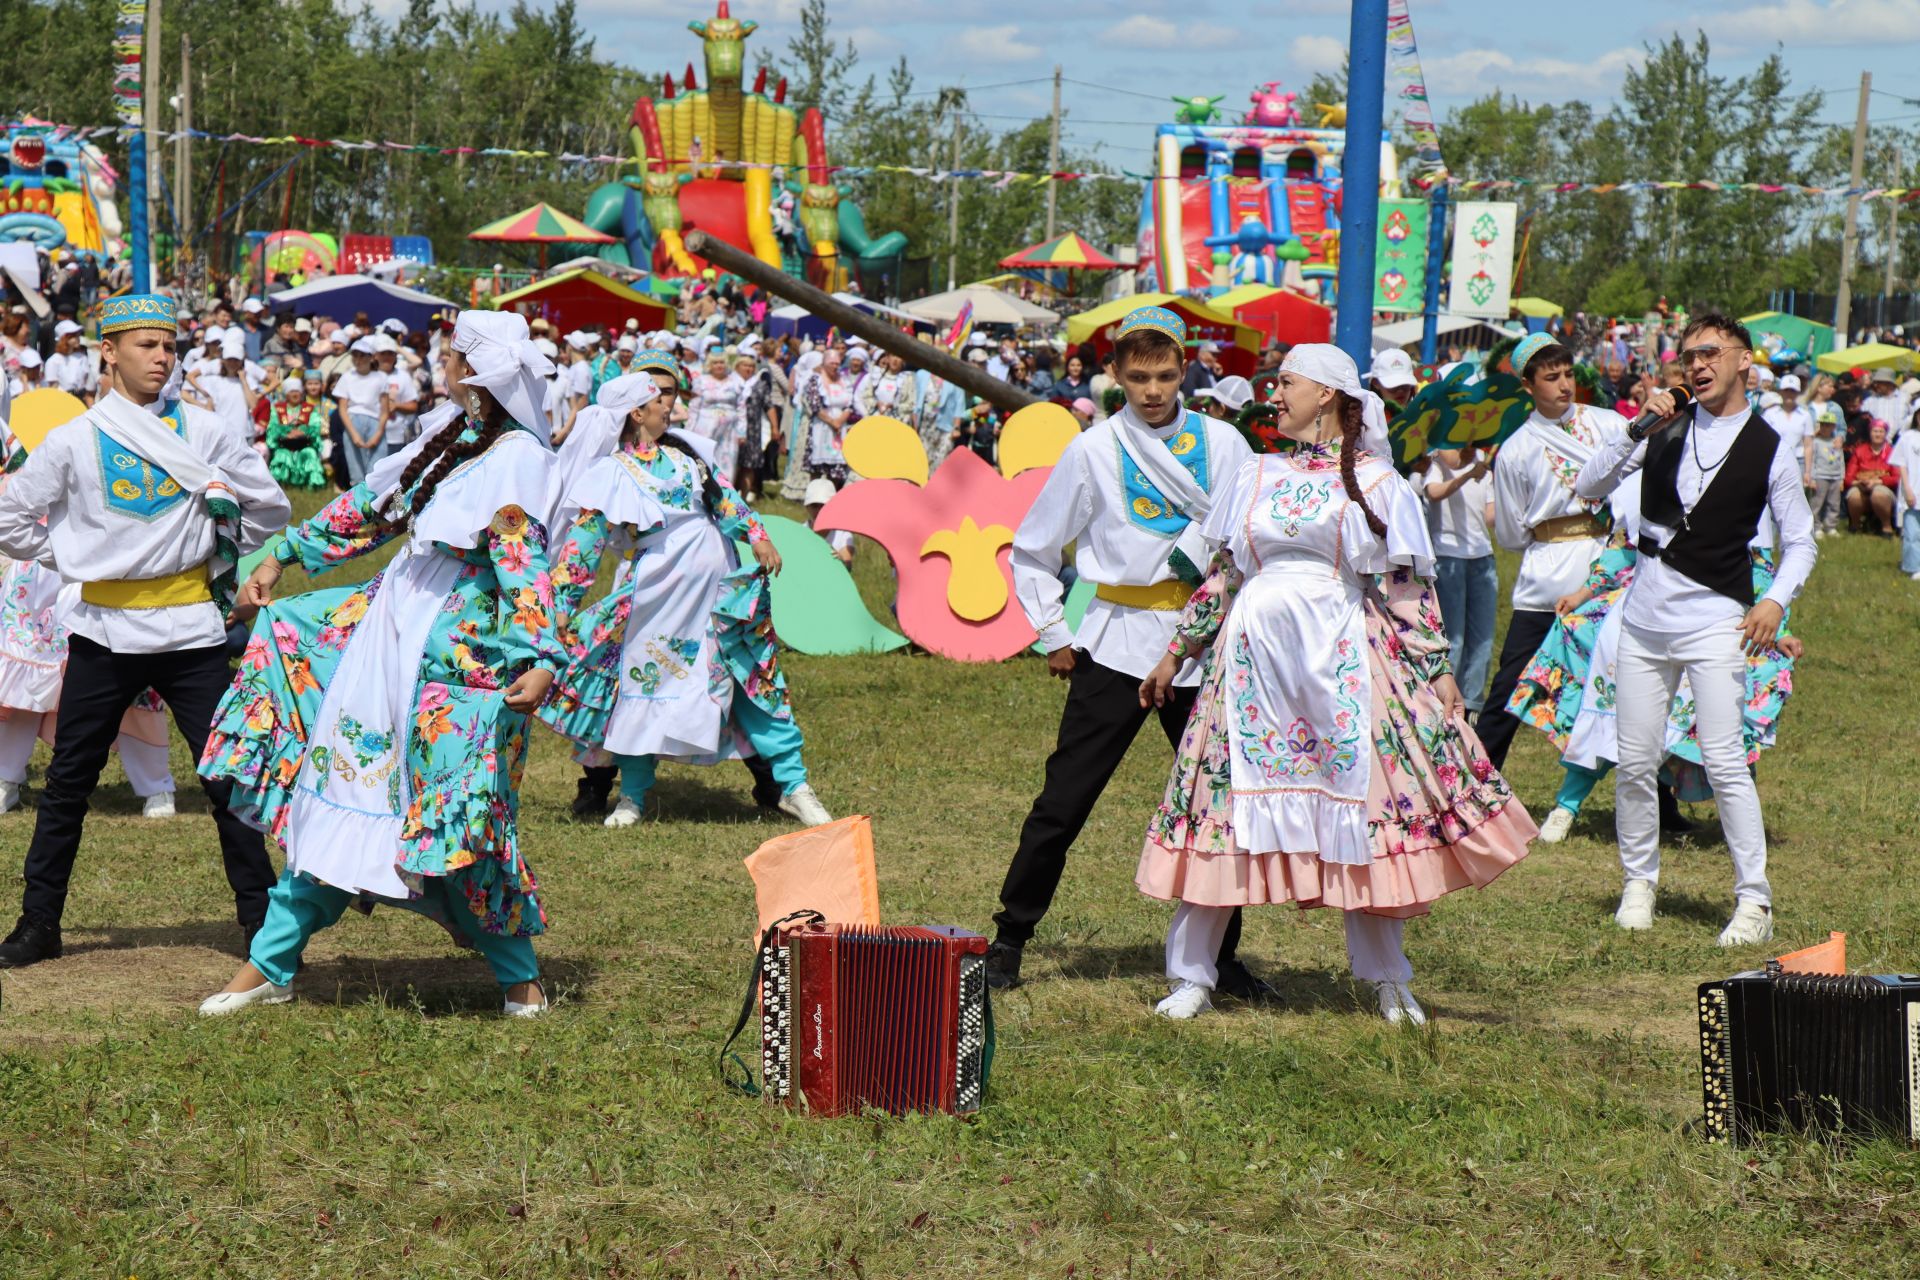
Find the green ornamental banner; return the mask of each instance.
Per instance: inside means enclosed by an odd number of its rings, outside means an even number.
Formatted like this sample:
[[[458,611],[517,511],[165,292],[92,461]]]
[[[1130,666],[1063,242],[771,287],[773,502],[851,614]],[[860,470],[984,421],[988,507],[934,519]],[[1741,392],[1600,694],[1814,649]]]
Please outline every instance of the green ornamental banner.
[[[1429,225],[1429,204],[1420,200],[1381,200],[1379,208],[1379,221],[1374,266],[1375,271],[1373,305],[1375,311],[1417,313],[1423,311],[1426,288],[1426,265]]]

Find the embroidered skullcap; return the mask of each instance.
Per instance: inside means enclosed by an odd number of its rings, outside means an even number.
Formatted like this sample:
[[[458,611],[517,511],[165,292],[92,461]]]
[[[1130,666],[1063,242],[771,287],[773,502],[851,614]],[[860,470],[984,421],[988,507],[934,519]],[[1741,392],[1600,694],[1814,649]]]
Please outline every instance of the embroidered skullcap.
[[[1322,343],[1304,343],[1292,347],[1282,363],[1281,371],[1299,376],[1341,392],[1360,403],[1363,410],[1362,447],[1381,456],[1389,456],[1390,443],[1387,433],[1387,420],[1383,400],[1361,384],[1356,363],[1345,351],[1335,345]]]
[[[488,389],[518,426],[529,430],[544,444],[550,444],[548,416],[541,410],[546,390],[544,380],[555,366],[531,341],[527,320],[515,312],[466,310],[459,313],[453,340],[454,350],[461,352],[470,368],[465,384]]]
[[[149,328],[163,329],[171,333],[176,331],[176,308],[172,299],[153,294],[130,294],[106,299],[101,304],[102,310],[99,332],[104,336],[134,329]]]
[[[1128,313],[1121,321],[1117,336],[1122,337],[1139,330],[1151,330],[1161,332],[1183,346],[1186,341],[1186,324],[1178,314],[1166,308],[1155,306],[1142,306]]]
[[[633,372],[649,371],[663,373],[678,379],[682,373],[678,363],[671,354],[663,351],[651,349],[637,353],[630,367]]]
[[[602,385],[595,398],[595,404],[622,417],[655,399],[660,393],[658,385],[650,372],[633,372],[610,379]]]
[[[1519,342],[1514,349],[1511,358],[1511,365],[1516,374],[1524,375],[1527,366],[1536,355],[1544,348],[1555,343],[1556,339],[1548,333],[1541,332],[1530,335]]]

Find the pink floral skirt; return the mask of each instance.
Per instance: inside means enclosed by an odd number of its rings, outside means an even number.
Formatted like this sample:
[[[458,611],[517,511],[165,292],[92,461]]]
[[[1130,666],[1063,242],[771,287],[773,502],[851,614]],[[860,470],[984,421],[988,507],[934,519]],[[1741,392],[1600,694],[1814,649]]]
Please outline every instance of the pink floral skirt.
[[[1225,664],[1210,659],[1164,798],[1150,823],[1136,875],[1136,886],[1148,896],[1212,906],[1294,903],[1399,917],[1424,914],[1432,902],[1456,889],[1485,886],[1523,858],[1538,829],[1489,760],[1470,726],[1445,716],[1438,700],[1412,672],[1389,622],[1370,603],[1364,609],[1372,690],[1373,744],[1367,807],[1373,859],[1364,865],[1323,862],[1315,851],[1248,851],[1239,847],[1232,829]]]

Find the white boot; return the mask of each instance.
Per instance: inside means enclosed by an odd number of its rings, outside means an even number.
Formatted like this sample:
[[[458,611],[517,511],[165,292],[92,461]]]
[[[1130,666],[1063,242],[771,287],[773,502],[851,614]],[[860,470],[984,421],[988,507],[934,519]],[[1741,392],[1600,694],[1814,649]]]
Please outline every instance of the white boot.
[[[1556,805],[1539,828],[1539,839],[1544,843],[1557,843],[1563,841],[1569,833],[1575,815],[1568,810]]]
[[[1427,1018],[1422,1008],[1415,999],[1406,984],[1394,982],[1380,981],[1374,983],[1381,1014],[1389,1024],[1399,1025],[1404,1022],[1417,1027],[1427,1024]]]
[[[282,986],[263,980],[260,985],[250,990],[241,992],[221,992],[207,998],[199,1007],[199,1013],[203,1016],[219,1016],[235,1012],[254,1004],[274,1005],[289,1002],[292,998],[290,985]]]
[[[809,785],[804,783],[783,796],[778,805],[780,811],[809,826],[820,826],[834,822],[832,815],[827,811]]]
[[[1739,902],[1729,923],[1718,937],[1718,945],[1724,948],[1752,945],[1771,941],[1775,935],[1770,907],[1752,902]]]
[[[1212,1008],[1209,988],[1188,980],[1181,980],[1169,995],[1156,1005],[1155,1012],[1158,1016],[1179,1020],[1191,1019]]]
[[[143,816],[148,819],[169,819],[176,816],[173,792],[159,792],[147,797],[144,802]]]
[[[22,783],[0,781],[0,813],[5,813],[19,807],[21,803]]]
[[[603,826],[609,828],[625,828],[637,824],[641,818],[641,808],[631,799],[623,795],[614,808],[603,821]]]
[[[1650,930],[1653,926],[1653,913],[1655,897],[1654,884],[1649,880],[1635,879],[1626,882],[1614,919],[1617,926],[1624,930],[1637,931]]]

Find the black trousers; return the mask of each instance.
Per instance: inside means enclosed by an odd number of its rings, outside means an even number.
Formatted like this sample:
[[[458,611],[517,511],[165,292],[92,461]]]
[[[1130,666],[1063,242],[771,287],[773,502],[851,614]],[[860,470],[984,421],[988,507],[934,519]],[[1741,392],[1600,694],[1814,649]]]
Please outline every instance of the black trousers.
[[[1055,748],[1046,762],[1044,787],[1031,808],[1001,891],[1002,910],[994,916],[999,940],[1024,946],[1048,909],[1064,871],[1067,852],[1077,838],[1103,790],[1122,761],[1150,712],[1139,704],[1140,679],[1094,663],[1084,652],[1078,652]],[[1177,747],[1198,693],[1196,688],[1175,688],[1167,705],[1157,710],[1160,724],[1170,744]],[[1241,930],[1241,914],[1236,908],[1218,957],[1223,961],[1234,958]]]
[[[203,750],[221,697],[232,679],[224,645],[162,653],[118,654],[82,636],[74,634],[70,641],[53,751],[24,868],[23,914],[57,924],[62,916],[89,802],[127,710],[144,689],[152,687],[166,702],[196,761]],[[268,889],[278,880],[259,832],[243,823],[229,808],[230,782],[202,780],[213,811],[228,882],[234,891],[238,921],[248,929],[265,919]]]
[[[1496,768],[1502,768],[1520,721],[1506,710],[1507,704],[1527,666],[1555,623],[1557,615],[1550,610],[1513,610],[1496,672],[1475,728],[1490,760]]]

